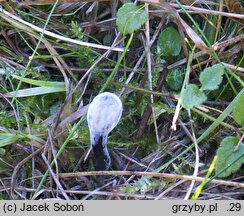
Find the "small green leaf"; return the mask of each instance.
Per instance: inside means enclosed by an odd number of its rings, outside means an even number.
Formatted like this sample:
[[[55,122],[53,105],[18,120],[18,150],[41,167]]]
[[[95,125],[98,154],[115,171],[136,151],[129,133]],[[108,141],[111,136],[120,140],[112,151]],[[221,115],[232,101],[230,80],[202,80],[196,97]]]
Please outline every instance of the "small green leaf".
[[[152,105],[154,109],[155,119],[156,120],[158,119],[160,115],[166,112],[170,114],[173,113],[174,113],[174,108],[172,108],[165,104],[160,102],[154,102],[156,103],[152,103],[154,104]],[[147,125],[151,125],[154,121],[153,115],[151,114],[148,120]]]
[[[218,88],[222,81],[223,80],[224,68],[221,64],[216,64],[216,65],[204,69],[202,73],[201,71],[200,77],[200,81],[202,85],[202,89],[205,90],[213,90],[218,89]]]
[[[178,68],[174,68],[170,70],[169,71],[169,72],[166,78],[166,81],[170,88],[176,91],[179,91],[181,88],[183,83],[184,77],[184,73],[182,69]]]
[[[244,93],[242,93],[242,94],[237,101],[233,111],[233,115],[234,119],[237,123],[243,127],[244,127],[244,107],[243,109],[244,103]]]
[[[193,84],[189,84],[186,88],[187,89],[183,89],[180,96],[180,101],[183,107],[187,109],[190,109],[203,103],[207,98],[205,94],[199,89],[197,85]]]
[[[215,169],[217,173],[223,169],[231,164],[231,166],[227,168],[224,172],[223,172],[217,177],[226,177],[239,170],[241,166],[244,162],[244,143],[241,143],[240,147],[235,151],[234,152],[235,148],[239,141],[239,139],[240,138],[228,136],[230,137],[227,137],[223,140],[222,141],[218,150],[217,151],[217,157],[218,157]],[[234,160],[238,158],[239,156],[240,158],[240,159],[233,163]]]
[[[164,56],[169,57],[174,56],[178,56],[181,50],[182,46],[181,42],[181,38],[178,32],[175,28],[171,27],[169,27],[165,29],[160,33],[157,43],[157,51],[159,55],[160,56]]]
[[[125,35],[128,34],[130,34],[137,30],[146,22],[147,18],[147,14],[144,9],[143,6],[137,6],[136,4],[132,3],[126,3],[118,10],[117,15],[116,25],[117,25],[120,32]]]
[[[166,112],[166,110],[162,107],[160,107],[160,105],[156,103],[153,104],[153,105],[155,117],[155,119],[156,121],[161,114]],[[151,114],[148,120],[147,125],[151,125],[154,121],[153,115]]]
[[[125,187],[120,189],[120,191],[124,192],[125,193],[131,194],[132,193],[139,192],[143,194],[144,194],[150,190],[152,189],[154,183],[147,177],[141,177],[143,178],[139,179],[135,182]]]

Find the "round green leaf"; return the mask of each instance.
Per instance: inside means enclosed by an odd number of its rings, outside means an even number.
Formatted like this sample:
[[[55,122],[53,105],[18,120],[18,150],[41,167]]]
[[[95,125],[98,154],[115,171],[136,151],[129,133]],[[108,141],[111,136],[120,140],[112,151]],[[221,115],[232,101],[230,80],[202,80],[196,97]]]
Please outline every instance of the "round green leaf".
[[[174,56],[178,56],[181,50],[182,46],[181,42],[181,38],[178,32],[175,28],[171,27],[168,27],[160,33],[157,43],[157,51],[160,56],[164,56],[169,57]]]
[[[242,93],[242,94],[237,101],[235,107],[233,111],[233,116],[236,122],[243,127],[244,127],[244,107],[243,109],[244,105],[244,93]]]
[[[141,28],[142,25],[146,22],[147,18],[147,14],[142,6],[137,6],[136,4],[132,3],[126,3],[118,10],[117,15],[116,25],[117,25],[120,32],[125,35],[128,34],[130,34],[137,30]]]
[[[242,142],[239,148],[235,151],[235,148],[239,141],[239,138],[230,136],[228,137],[227,137],[223,140],[222,141],[218,150],[217,151],[217,157],[218,157],[215,169],[217,173],[223,169],[224,168],[230,165],[230,167],[229,167],[218,176],[221,177],[226,177],[239,170],[241,166],[244,162],[244,145]],[[238,158],[239,158],[235,163],[234,161]]]
[[[183,83],[184,77],[184,73],[182,69],[178,68],[174,68],[170,70],[169,71],[169,72],[166,78],[166,81],[170,88],[176,91],[179,91],[181,88]]]
[[[180,97],[180,101],[183,107],[187,109],[190,109],[203,103],[207,98],[205,94],[199,89],[197,85],[193,84],[189,84],[186,88],[187,89],[182,90]]]
[[[218,89],[218,88],[221,83],[223,79],[224,70],[224,66],[221,65],[221,64],[217,64],[207,68],[202,72],[201,71],[200,77],[200,81],[202,85],[202,89],[205,90],[213,90]]]

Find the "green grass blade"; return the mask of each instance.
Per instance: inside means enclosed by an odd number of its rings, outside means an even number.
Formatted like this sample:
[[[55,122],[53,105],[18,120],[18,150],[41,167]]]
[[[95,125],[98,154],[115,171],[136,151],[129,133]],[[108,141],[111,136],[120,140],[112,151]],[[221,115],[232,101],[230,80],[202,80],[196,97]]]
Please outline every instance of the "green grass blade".
[[[20,138],[21,138],[21,136],[16,134],[8,133],[0,133],[0,147],[1,147],[11,144],[15,142]]]
[[[25,89],[20,90],[16,91],[9,92],[3,95],[6,97],[12,98],[13,97],[17,97],[15,98],[22,97],[27,97],[40,95],[54,93],[61,92],[65,92],[66,90],[64,86],[62,87],[36,87]]]
[[[13,74],[12,77],[17,79],[23,82],[33,85],[44,87],[54,87],[65,88],[65,83],[63,82],[59,82],[47,81],[37,80],[21,77]]]
[[[201,194],[201,190],[202,191],[204,186],[208,183],[208,179],[211,174],[214,170],[217,160],[217,156],[215,156],[210,166],[206,175],[204,179],[205,180],[201,182],[201,183],[197,188],[195,192],[192,196],[191,198],[192,200],[196,200],[199,196]]]
[[[122,60],[123,60],[128,49],[132,41],[133,37],[134,34],[131,34],[131,35],[128,42],[127,43],[125,48],[119,59],[116,64],[113,70],[103,86],[100,91],[100,93],[105,91],[105,89],[106,89],[113,78],[120,65]]]

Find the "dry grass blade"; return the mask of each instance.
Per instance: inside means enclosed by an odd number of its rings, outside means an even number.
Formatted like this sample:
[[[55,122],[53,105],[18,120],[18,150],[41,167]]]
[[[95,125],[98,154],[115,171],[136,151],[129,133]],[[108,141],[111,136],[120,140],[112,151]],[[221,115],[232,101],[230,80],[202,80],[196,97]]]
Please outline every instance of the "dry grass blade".
[[[24,0],[24,1],[19,3],[18,1],[18,5],[20,6],[33,5],[50,5],[54,4],[56,0]],[[60,4],[69,3],[86,2],[94,2],[94,0],[59,0],[59,2]],[[96,0],[99,2],[103,2],[110,1],[112,0]]]
[[[225,0],[226,5],[228,9],[230,12],[239,13],[241,14],[243,10],[243,8],[239,0]]]
[[[180,17],[178,17],[178,18],[187,34],[189,36],[196,46],[198,48],[206,53],[210,54],[211,52],[211,51],[206,45],[201,38],[187,23]]]
[[[15,166],[14,170],[12,174],[11,183],[11,188],[10,193],[12,198],[15,199],[14,191],[16,186],[17,180],[17,176],[19,171],[23,165],[29,161],[35,156],[41,153],[44,147],[43,147],[39,149],[34,152],[25,158]]]
[[[232,13],[224,12],[202,8],[191,6],[183,5],[184,8],[192,12],[193,10],[196,13],[201,14],[218,15],[226,17],[241,19],[244,19],[244,15],[242,14]],[[170,5],[176,8],[179,8],[179,5],[174,3],[170,3]]]
[[[62,178],[72,178],[82,176],[108,176],[112,175],[119,176],[134,176],[132,175],[139,176],[144,176],[161,178],[178,179],[182,179],[191,181],[193,180],[199,182],[200,182],[204,181],[204,177],[196,177],[184,175],[171,174],[167,173],[161,173],[147,172],[127,171],[89,171],[91,172],[87,172],[67,173],[59,173],[59,177]],[[244,188],[244,183],[240,182],[236,182],[223,180],[218,180],[214,179],[210,182],[213,184],[229,186],[234,187]]]
[[[0,199],[64,199],[68,200],[97,199],[188,199],[209,169],[209,161],[214,158],[222,140],[231,135],[239,142],[235,150],[241,149],[244,135],[243,130],[232,113],[243,92],[244,61],[243,52],[244,39],[242,6],[240,0],[228,1],[188,1],[141,0],[137,2],[102,0],[95,1],[89,0],[27,0],[15,1],[0,0],[2,6],[0,10],[1,27],[0,34],[0,127]],[[119,123],[109,136],[108,150],[111,156],[111,171],[101,172],[94,172],[93,153],[89,147],[90,139],[86,118],[87,109],[94,97],[102,91],[110,91],[120,95],[123,106],[123,114]],[[218,172],[213,176],[206,176],[212,180],[202,189],[199,199],[242,199],[244,190],[242,170],[238,170],[224,179],[217,179]],[[134,26],[141,25],[132,31],[132,35],[124,35],[118,30],[130,23]],[[121,21],[131,12],[134,16],[126,18],[126,23]],[[138,9],[131,10],[132,6]],[[136,19],[141,16],[145,18]]]
[[[146,0],[142,0],[142,2],[146,2],[150,4],[153,4],[163,9],[169,13],[171,13],[173,14],[179,27],[181,26],[197,47],[201,50],[209,54],[211,53],[211,51],[206,45],[198,34],[182,19],[174,7],[173,7],[169,4],[168,3],[157,0],[148,1]]]
[[[217,50],[223,49],[236,43],[244,40],[244,34],[242,34],[237,36],[221,42],[217,43],[216,42],[213,46],[214,51],[219,51]],[[168,69],[172,69],[173,68],[178,67],[186,63],[187,62],[187,58],[185,58],[180,60],[176,62],[175,62],[167,67]],[[199,51],[193,55],[193,60],[194,60],[207,54],[203,51]]]
[[[66,200],[70,200],[70,199],[64,190],[59,180],[52,169],[48,160],[45,155],[47,151],[45,147],[44,153],[43,151],[42,156],[42,157],[44,161],[47,166],[49,171],[57,186],[60,190],[62,194]]]
[[[84,42],[59,35],[55,33],[46,30],[45,29],[44,34],[53,38],[57,39],[74,44],[100,49],[103,49],[108,50],[112,47],[96,44],[92,43]],[[0,16],[8,21],[9,21],[9,19],[15,20],[15,21],[23,24],[29,27],[35,31],[41,33],[43,32],[43,29],[28,22],[12,14],[1,8],[0,9]],[[112,50],[115,51],[122,52],[125,51],[121,48],[113,48]]]

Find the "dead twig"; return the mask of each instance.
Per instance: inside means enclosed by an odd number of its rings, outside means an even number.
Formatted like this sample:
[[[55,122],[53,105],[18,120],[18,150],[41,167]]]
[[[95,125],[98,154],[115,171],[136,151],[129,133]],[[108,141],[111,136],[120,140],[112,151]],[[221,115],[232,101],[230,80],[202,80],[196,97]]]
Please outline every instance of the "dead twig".
[[[204,181],[205,177],[195,177],[187,175],[181,175],[165,173],[147,172],[127,171],[90,171],[88,172],[66,173],[59,173],[59,177],[62,178],[71,178],[83,176],[129,176],[133,175],[138,176],[161,178],[176,179],[184,179],[190,181],[194,180],[195,181],[200,182]],[[213,179],[211,182],[212,184],[223,185],[227,186],[234,187],[244,188],[244,183],[222,180]]]

